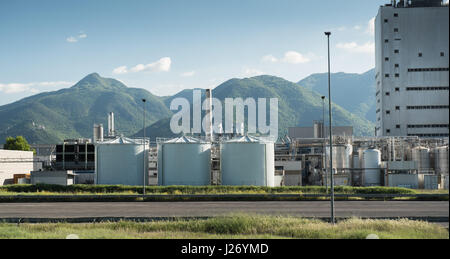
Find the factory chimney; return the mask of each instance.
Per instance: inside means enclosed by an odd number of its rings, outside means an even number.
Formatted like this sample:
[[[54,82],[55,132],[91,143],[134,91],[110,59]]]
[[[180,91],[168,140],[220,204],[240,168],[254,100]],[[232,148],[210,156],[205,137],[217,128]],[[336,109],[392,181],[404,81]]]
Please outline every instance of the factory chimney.
[[[109,137],[113,137],[115,136],[114,121],[114,113],[112,112],[111,111],[108,115],[108,135]]]
[[[206,107],[204,107],[205,112],[206,110],[205,121],[205,126],[206,140],[208,141],[210,141],[214,140],[212,138],[212,93],[211,89],[206,89],[206,98],[205,103]]]

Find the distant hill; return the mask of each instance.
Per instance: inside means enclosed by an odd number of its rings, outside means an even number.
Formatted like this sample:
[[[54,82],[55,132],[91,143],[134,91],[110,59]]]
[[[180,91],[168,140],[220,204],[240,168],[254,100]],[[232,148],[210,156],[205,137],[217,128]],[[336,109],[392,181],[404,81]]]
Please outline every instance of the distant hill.
[[[322,120],[322,104],[321,95],[314,91],[278,77],[264,75],[251,78],[241,79],[231,79],[220,85],[213,90],[213,96],[223,102],[225,98],[235,98],[240,97],[245,99],[249,97],[256,98],[278,98],[279,102],[279,136],[284,136],[287,132],[288,128],[294,126],[311,126],[314,120]],[[373,135],[374,124],[366,119],[351,113],[338,105],[334,104],[333,109],[333,120],[335,125],[343,126],[350,125],[354,126],[355,135]],[[166,119],[150,126],[146,130],[146,135],[156,137],[158,134],[170,132],[170,119]],[[192,90],[184,90],[175,96],[190,98],[192,99]],[[166,105],[170,105],[170,99],[165,99]],[[141,130],[136,136],[143,136]]]
[[[376,110],[375,95],[376,91],[375,78],[375,68],[362,74],[340,73],[335,73],[331,74],[331,89],[332,101],[338,104],[348,111],[365,118],[373,122],[376,120]],[[328,73],[322,73],[320,74],[314,74],[298,82],[299,85],[319,93],[322,95],[328,96]]]
[[[117,80],[100,77],[96,72],[85,77],[72,87],[67,89],[35,95],[7,105],[0,106],[0,142],[8,136],[24,135],[30,143],[56,143],[67,138],[92,137],[94,123],[103,123],[106,130],[107,124],[107,115],[110,111],[115,113],[115,125],[118,132],[127,135],[132,135],[142,128],[142,98],[147,98],[147,123],[153,123],[163,118],[169,117],[171,113],[160,98],[143,89],[129,88]]]
[[[92,137],[94,123],[103,123],[106,131],[107,125],[107,115],[110,111],[115,113],[115,119],[116,131],[127,136],[142,136],[142,97],[147,99],[146,121],[149,126],[146,130],[146,135],[153,138],[160,137],[173,137],[170,128],[170,118],[173,113],[169,108],[171,100],[177,97],[184,97],[191,101],[193,90],[184,90],[174,96],[158,97],[143,89],[129,88],[122,83],[114,79],[100,77],[96,72],[85,77],[72,87],[57,91],[38,94],[4,106],[0,106],[0,142],[10,136],[22,135],[31,143],[37,144],[44,143],[56,143],[68,138]],[[314,81],[312,76],[301,86],[278,77],[270,76],[258,76],[253,78],[237,79],[231,79],[220,85],[213,90],[213,96],[219,99],[223,102],[225,98],[279,98],[279,137],[287,134],[288,127],[295,126],[311,126],[313,121],[322,119],[322,107],[321,94],[317,93],[315,89],[321,90],[321,75]],[[374,124],[361,116],[350,112],[338,105],[333,105],[334,125],[350,125],[354,126],[355,135],[372,135]],[[334,91],[335,102],[339,104],[338,91]],[[333,80],[334,84],[338,86],[338,80]],[[344,102],[343,105],[351,105]],[[204,99],[204,89],[202,95]]]

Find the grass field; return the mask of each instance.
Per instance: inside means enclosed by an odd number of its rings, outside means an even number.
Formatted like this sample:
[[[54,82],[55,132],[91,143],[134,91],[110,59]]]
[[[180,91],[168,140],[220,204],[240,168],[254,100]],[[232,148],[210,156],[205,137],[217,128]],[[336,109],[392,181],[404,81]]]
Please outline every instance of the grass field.
[[[175,238],[198,239],[282,239],[288,238],[303,239],[364,239],[370,234],[375,234],[382,239],[449,239],[449,233],[447,229],[435,224],[404,219],[394,220],[373,220],[351,219],[340,222],[334,225],[318,220],[287,217],[240,215],[233,215],[201,220],[186,220],[164,221],[142,223],[126,221],[89,224],[52,223],[38,224],[14,224],[0,223],[0,238],[7,239],[63,239],[72,233],[83,239],[137,239],[170,239]]]

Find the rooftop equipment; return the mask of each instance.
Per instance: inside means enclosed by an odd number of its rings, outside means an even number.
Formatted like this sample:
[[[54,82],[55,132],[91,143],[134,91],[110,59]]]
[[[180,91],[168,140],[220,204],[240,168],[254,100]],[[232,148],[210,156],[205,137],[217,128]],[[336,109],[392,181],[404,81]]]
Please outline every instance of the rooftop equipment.
[[[274,143],[265,139],[246,136],[223,142],[220,145],[221,163],[222,185],[235,186],[263,186],[274,187],[274,182],[275,169],[274,162]]]

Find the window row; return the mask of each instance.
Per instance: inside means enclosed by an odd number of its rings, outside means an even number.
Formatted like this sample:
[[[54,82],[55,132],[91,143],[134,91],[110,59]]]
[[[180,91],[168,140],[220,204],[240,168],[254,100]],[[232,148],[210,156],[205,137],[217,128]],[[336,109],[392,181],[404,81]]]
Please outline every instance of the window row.
[[[407,106],[407,109],[410,110],[414,110],[431,109],[449,109],[449,106],[447,105],[436,105],[434,106]]]
[[[427,72],[444,71],[449,71],[449,68],[410,68],[409,67],[408,72]]]
[[[426,137],[449,137],[449,134],[408,134],[408,136]]]
[[[430,124],[428,125],[409,125],[406,127],[411,128],[449,128],[449,125],[447,124]]]
[[[406,90],[409,91],[435,91],[444,90],[448,91],[449,89],[449,87],[407,87]]]

